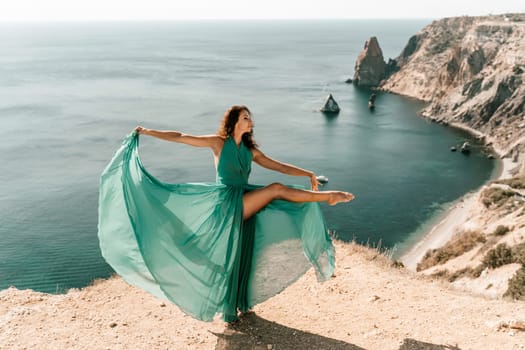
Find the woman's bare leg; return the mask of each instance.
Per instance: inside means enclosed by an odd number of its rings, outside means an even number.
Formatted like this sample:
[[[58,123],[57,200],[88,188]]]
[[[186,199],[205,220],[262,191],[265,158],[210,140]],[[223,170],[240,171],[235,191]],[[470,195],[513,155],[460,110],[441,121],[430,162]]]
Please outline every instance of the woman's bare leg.
[[[276,199],[280,199],[292,202],[326,202],[330,205],[334,205],[341,202],[347,202],[353,199],[354,197],[351,193],[338,191],[313,191],[290,188],[279,183],[274,183],[263,188],[248,192],[243,195],[243,218],[246,219],[252,216],[271,202]]]

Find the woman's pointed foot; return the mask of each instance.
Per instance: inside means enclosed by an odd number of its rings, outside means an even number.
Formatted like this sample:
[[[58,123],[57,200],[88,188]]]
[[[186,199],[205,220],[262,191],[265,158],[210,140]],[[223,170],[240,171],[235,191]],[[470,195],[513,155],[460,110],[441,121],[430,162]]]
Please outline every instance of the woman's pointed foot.
[[[330,198],[327,201],[328,204],[332,206],[342,202],[348,202],[354,199],[355,198],[353,194],[348,192],[345,192],[335,191],[330,194]]]

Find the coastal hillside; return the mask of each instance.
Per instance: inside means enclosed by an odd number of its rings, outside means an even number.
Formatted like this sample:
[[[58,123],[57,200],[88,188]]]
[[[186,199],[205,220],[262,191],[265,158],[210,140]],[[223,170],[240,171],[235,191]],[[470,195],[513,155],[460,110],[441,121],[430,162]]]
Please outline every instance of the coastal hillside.
[[[0,349],[9,349],[258,349],[379,349],[386,350],[435,349],[523,349],[525,342],[525,303],[487,299],[453,289],[443,281],[431,279],[399,267],[376,251],[355,244],[336,242],[337,265],[335,276],[325,283],[317,283],[313,269],[280,294],[255,307],[254,312],[243,316],[236,324],[228,325],[218,319],[211,323],[200,322],[184,315],[174,305],[155,298],[136,288],[129,286],[117,277],[97,282],[81,290],[70,290],[67,294],[53,295],[12,288],[0,291]]]
[[[402,53],[389,65],[394,73],[380,85],[382,90],[412,97],[429,102],[429,106],[422,111],[423,115],[437,122],[460,124],[475,130],[502,155],[507,155],[519,158],[519,152],[524,152],[525,122],[525,35],[525,14],[510,14],[481,17],[462,17],[446,18],[435,21],[410,38]]]
[[[525,300],[525,178],[514,178],[505,180],[496,180],[485,186],[478,192],[463,199],[452,212],[452,215],[434,228],[439,234],[449,238],[426,252],[420,251],[420,256],[408,260],[413,262],[411,267],[423,274],[441,278],[450,282],[457,288],[469,291],[475,294],[493,298],[506,297],[517,300]]]
[[[505,296],[525,301],[525,156],[525,63],[525,13],[480,17],[465,17],[447,18],[435,21],[410,38],[402,53],[389,64],[391,75],[381,82],[380,89],[426,101],[428,105],[422,111],[422,115],[433,121],[464,129],[478,136],[503,159],[503,170],[498,180],[490,183],[461,201],[446,219],[432,231],[426,241],[437,241],[426,245],[427,252],[415,249],[402,259],[408,267],[416,269],[423,274],[441,277],[459,288],[494,298]],[[432,235],[442,237],[436,240]]]

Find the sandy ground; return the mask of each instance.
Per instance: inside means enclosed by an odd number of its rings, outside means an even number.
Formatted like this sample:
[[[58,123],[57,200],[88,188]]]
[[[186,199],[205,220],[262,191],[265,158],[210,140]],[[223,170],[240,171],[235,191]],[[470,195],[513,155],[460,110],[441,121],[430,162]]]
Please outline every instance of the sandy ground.
[[[336,242],[338,265],[335,278],[321,284],[316,281],[312,270],[282,293],[255,307],[254,312],[244,316],[235,325],[228,325],[218,319],[211,323],[197,321],[179,311],[175,306],[157,299],[125,283],[118,277],[98,282],[81,290],[72,290],[62,295],[51,295],[12,288],[0,291],[0,349],[302,349],[525,349],[525,316],[525,303],[486,299],[455,290],[443,283],[419,276],[409,270],[392,268],[389,261],[374,251],[357,245]]]
[[[52,295],[12,288],[0,291],[0,349],[233,349],[395,349],[404,350],[427,349],[525,349],[525,302],[514,302],[483,297],[459,290],[444,282],[431,279],[408,270],[393,268],[389,260],[375,251],[353,244],[336,242],[337,264],[336,277],[322,284],[317,283],[312,270],[282,293],[255,307],[253,312],[244,316],[235,324],[226,324],[219,319],[209,323],[198,321],[184,314],[175,306],[128,285],[118,277],[99,281],[81,290],[73,290],[61,295]],[[467,195],[455,204],[429,234],[401,259],[407,267],[413,268],[428,249],[443,246],[476,209],[477,197],[476,193]],[[505,178],[516,164],[505,158],[500,178]]]

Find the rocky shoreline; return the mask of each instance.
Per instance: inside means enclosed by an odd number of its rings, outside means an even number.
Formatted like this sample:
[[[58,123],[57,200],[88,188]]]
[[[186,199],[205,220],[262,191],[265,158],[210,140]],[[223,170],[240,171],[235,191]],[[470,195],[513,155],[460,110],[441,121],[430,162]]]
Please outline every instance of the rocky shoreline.
[[[480,17],[464,17],[446,18],[435,21],[410,38],[402,53],[395,59],[384,62],[376,38],[371,38],[356,62],[355,84],[368,86],[383,91],[418,99],[429,103],[420,113],[424,118],[469,132],[484,143],[503,163],[503,170],[498,180],[516,177],[515,184],[525,175],[525,97],[525,39],[525,13]],[[504,243],[511,251],[513,247],[521,248],[525,241],[525,220],[521,214],[525,209],[525,200],[521,193],[521,188],[506,189],[507,198],[503,203],[487,205],[486,196],[490,193],[497,193],[499,185],[490,181],[477,192],[466,195],[448,213],[413,249],[400,259],[414,270],[427,251],[443,255],[444,247],[450,247],[452,240],[475,231],[485,242],[470,246],[462,254],[455,253],[452,258],[429,268],[422,269],[421,273],[449,278],[485,260],[484,256]],[[484,270],[486,275],[490,274],[493,278],[482,281],[482,277],[460,278],[452,283],[462,288],[493,297],[500,297],[505,293],[507,282],[519,273],[521,264],[515,264],[510,271],[506,263],[497,268]],[[497,226],[506,227],[509,232],[497,238],[493,233]],[[499,274],[498,269],[508,271]],[[495,285],[501,286],[495,293]]]
[[[421,112],[422,116],[436,122],[468,128],[471,132],[483,134],[488,145],[492,145],[503,157],[511,156],[523,159],[516,153],[524,152],[525,130],[525,81],[525,14],[509,14],[482,17],[458,17],[436,20],[411,37],[400,55],[385,62],[377,40],[374,36],[365,43],[365,47],[357,58],[353,83],[360,86],[364,86],[417,99],[429,103]]]

